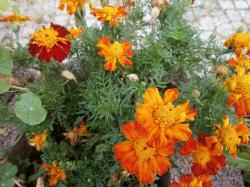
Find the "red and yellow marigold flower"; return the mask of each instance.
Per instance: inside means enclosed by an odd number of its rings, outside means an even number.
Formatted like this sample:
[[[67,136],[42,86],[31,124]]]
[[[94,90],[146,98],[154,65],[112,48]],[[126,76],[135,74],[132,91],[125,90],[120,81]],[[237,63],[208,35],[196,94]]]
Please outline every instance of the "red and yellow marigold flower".
[[[113,71],[116,70],[116,63],[119,62],[123,67],[126,66],[130,66],[132,65],[132,61],[128,58],[132,58],[133,57],[133,53],[131,49],[132,47],[132,45],[128,42],[124,42],[126,41],[120,42],[116,41],[112,43],[111,42],[109,38],[100,38],[97,44],[97,46],[100,50],[99,49],[98,55],[105,58],[105,62],[106,62],[104,65],[105,70],[109,71]]]
[[[215,175],[218,170],[219,170],[226,165],[226,161],[225,158],[222,153],[222,149],[220,152],[215,152],[211,146],[210,145],[209,147],[210,143],[207,138],[204,134],[200,133],[198,136],[198,141],[197,141],[192,138],[189,139],[180,149],[180,154],[184,156],[192,155],[193,164],[192,167],[193,174],[197,176],[202,175]]]
[[[250,74],[246,74],[244,69],[240,67],[237,67],[237,74],[233,77],[225,81],[224,86],[224,88],[229,90],[229,96],[228,94],[227,104],[230,106],[234,105],[236,115],[240,117],[245,117],[250,115]]]
[[[250,54],[250,32],[248,33],[237,33],[232,36],[228,39],[226,40],[225,45],[227,47],[233,47],[235,50],[235,52],[237,56],[241,56],[242,55],[244,50],[246,50],[247,54]]]
[[[120,161],[121,167],[130,173],[135,174],[141,184],[151,184],[154,180],[155,174],[162,175],[171,167],[171,164],[166,157],[174,154],[174,142],[171,140],[168,141],[168,143],[160,144],[155,139],[151,139],[148,134],[147,130],[140,124],[136,122],[130,122],[122,126],[121,130],[128,140],[119,143],[114,146],[114,151],[116,160]]]
[[[208,175],[202,175],[197,177],[193,175],[189,174],[185,174],[187,175],[184,175],[180,177],[180,181],[178,183],[176,182],[171,183],[170,186],[171,187],[212,187],[211,177]]]
[[[41,135],[40,135],[36,133],[32,133],[33,137],[32,139],[28,140],[28,142],[30,145],[35,147],[37,151],[41,151],[41,150],[43,147],[45,143],[47,136],[47,130],[44,130]]]
[[[82,7],[84,3],[85,0],[60,0],[59,5],[59,7],[57,7],[61,10],[64,10],[65,6],[67,10],[67,11],[69,15],[73,15],[76,11],[78,7]]]
[[[47,28],[43,27],[41,28],[33,34],[29,42],[29,51],[32,56],[38,56],[38,59],[42,61],[44,60],[45,61],[50,62],[51,58],[52,58],[59,62],[59,63],[63,61],[68,56],[70,49],[71,43],[67,38],[67,37],[70,33],[67,29],[62,26],[51,23],[51,27]]]
[[[157,88],[148,88],[143,96],[144,100],[144,104],[139,104],[136,109],[136,118],[139,123],[143,124],[143,126],[151,132],[151,135],[154,134],[159,137],[160,141],[167,141],[168,138],[171,138],[177,141],[187,141],[192,133],[189,127],[189,123],[185,123],[186,120],[193,120],[197,113],[197,110],[190,109],[189,105],[189,101],[183,104],[175,106],[173,105],[173,101],[177,100],[179,96],[178,89],[175,88],[166,90],[162,99]]]
[[[216,125],[215,128],[215,135],[207,138],[207,140],[212,146],[214,150],[214,151],[218,153],[222,151],[223,147],[225,147],[229,152],[235,160],[237,156],[237,147],[241,144],[248,144],[250,132],[250,130],[244,121],[240,121],[239,123],[234,126],[230,123],[228,116],[225,116],[223,120],[223,125]]]
[[[60,180],[65,181],[66,179],[67,178],[65,173],[63,169],[59,166],[58,165],[56,161],[53,161],[51,165],[44,163],[42,163],[41,167],[46,171],[49,173],[50,177],[49,181],[48,181],[50,186],[55,186]]]
[[[30,21],[30,18],[26,16],[24,16],[18,15],[14,13],[10,15],[5,17],[0,18],[0,22],[23,22]]]
[[[83,31],[84,33],[84,29],[80,28],[70,28],[69,31],[72,39],[77,39],[80,35]]]
[[[110,25],[117,26],[119,25],[119,20],[120,20],[126,17],[126,15],[125,11],[122,6],[117,8],[110,6],[106,6],[100,9],[95,8],[93,4],[90,4],[91,14],[95,16],[98,20],[104,22],[108,22]]]

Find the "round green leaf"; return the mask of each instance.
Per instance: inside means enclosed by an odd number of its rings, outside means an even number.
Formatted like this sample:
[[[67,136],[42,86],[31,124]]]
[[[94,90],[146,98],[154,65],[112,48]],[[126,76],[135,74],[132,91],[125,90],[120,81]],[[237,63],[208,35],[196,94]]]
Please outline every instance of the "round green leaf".
[[[0,94],[2,94],[9,90],[11,87],[12,86],[0,80]]]
[[[10,76],[12,75],[13,63],[13,62],[8,51],[2,47],[0,47],[0,74]]]
[[[11,178],[12,178],[16,175],[17,171],[17,167],[14,165],[10,163],[7,163],[1,166],[0,167],[0,179]]]
[[[47,113],[47,111],[42,107],[40,98],[32,93],[30,92],[22,94],[20,100],[16,102],[15,106],[15,110],[16,116],[22,120],[26,123],[30,125],[36,125],[44,121],[46,117]]]

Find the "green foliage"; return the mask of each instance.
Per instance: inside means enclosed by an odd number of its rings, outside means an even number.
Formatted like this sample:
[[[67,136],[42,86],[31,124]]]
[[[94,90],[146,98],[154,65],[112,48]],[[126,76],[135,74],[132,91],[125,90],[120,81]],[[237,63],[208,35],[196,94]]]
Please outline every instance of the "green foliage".
[[[18,117],[26,123],[30,125],[36,125],[40,123],[45,120],[47,114],[46,110],[42,107],[40,98],[32,93],[30,92],[26,92],[28,93],[25,93],[20,96],[20,100],[16,102],[15,107],[15,112],[17,116]]]
[[[0,166],[0,187],[13,187],[14,185],[14,183],[13,179],[17,172],[17,170],[16,166],[11,164],[12,163],[5,163],[5,164]]]
[[[5,48],[1,47],[0,48],[0,74],[10,76],[12,75],[13,63],[12,58],[11,60],[10,54]]]

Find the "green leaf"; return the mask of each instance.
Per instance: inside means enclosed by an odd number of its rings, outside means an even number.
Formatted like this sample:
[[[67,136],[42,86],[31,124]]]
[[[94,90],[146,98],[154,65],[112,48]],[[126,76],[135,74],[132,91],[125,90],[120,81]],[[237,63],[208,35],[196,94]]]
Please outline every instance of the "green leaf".
[[[12,86],[0,80],[0,94],[2,94],[9,90],[11,87]]]
[[[7,178],[3,180],[0,180],[0,187],[13,187],[14,186],[14,182],[12,178]]]
[[[0,13],[5,12],[9,7],[9,1],[7,0],[1,0],[0,3]]]
[[[30,125],[36,125],[44,121],[46,117],[47,113],[47,111],[42,107],[40,98],[32,93],[30,92],[22,94],[20,100],[16,102],[15,107],[15,112],[17,117],[18,117],[26,123]]]
[[[226,158],[227,156],[227,161],[230,166],[238,168],[246,171],[250,171],[250,160],[245,157],[241,157],[240,155],[240,153],[236,159],[234,159],[230,156],[232,155],[225,154]]]
[[[249,172],[245,172],[243,175],[245,181],[249,183],[250,183],[250,172],[248,171]]]
[[[2,47],[0,47],[0,74],[10,76],[12,75],[13,63],[13,62],[8,51]]]
[[[10,163],[7,163],[1,166],[0,167],[0,187],[12,187],[14,186],[13,177],[16,175],[17,171],[17,167],[14,165]]]

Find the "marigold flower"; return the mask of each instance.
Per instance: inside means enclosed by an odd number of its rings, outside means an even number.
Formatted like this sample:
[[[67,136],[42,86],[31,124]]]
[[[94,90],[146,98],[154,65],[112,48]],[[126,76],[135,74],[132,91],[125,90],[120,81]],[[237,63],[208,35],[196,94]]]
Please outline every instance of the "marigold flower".
[[[142,125],[152,133],[150,134],[156,134],[160,139],[160,141],[167,141],[168,138],[172,138],[178,141],[184,141],[188,140],[192,133],[189,127],[189,123],[183,123],[187,120],[193,120],[197,113],[197,110],[190,109],[189,105],[189,101],[183,104],[179,105],[175,107],[172,102],[178,99],[179,95],[178,89],[175,88],[166,90],[162,99],[157,88],[148,88],[143,96],[144,100],[144,104],[139,104],[136,109],[136,118],[139,123],[144,124]]]
[[[156,139],[152,139],[148,136],[148,132],[146,130],[142,125],[137,122],[129,122],[121,127],[121,130],[128,140],[119,143],[114,146],[114,151],[116,160],[120,161],[121,167],[126,170],[130,173],[134,173],[138,179],[140,183],[145,184],[149,184],[153,182],[155,174],[162,175],[171,167],[171,164],[166,157],[174,154],[174,142],[171,140],[168,141],[168,143],[161,144],[157,143]]]
[[[131,49],[132,47],[132,45],[128,42],[119,42],[115,41],[114,43],[111,43],[109,38],[100,38],[97,44],[97,46],[100,50],[99,49],[98,55],[99,55],[105,58],[105,62],[106,62],[104,65],[105,70],[109,71],[113,71],[116,70],[116,65],[117,61],[123,66],[130,66],[132,65],[132,61],[129,59],[127,58],[131,58],[133,57],[133,53]]]
[[[41,167],[46,171],[48,172],[50,176],[49,183],[50,186],[55,186],[60,180],[65,181],[66,179],[67,178],[65,173],[63,169],[59,167],[56,161],[53,161],[51,165],[44,163],[42,163]]]
[[[37,55],[39,60],[43,60],[49,62],[50,62],[51,58],[52,58],[59,62],[59,63],[63,61],[68,55],[70,50],[71,42],[67,39],[67,35],[71,33],[68,30],[62,26],[51,23],[51,27],[47,28],[43,27],[33,34],[29,42],[29,51],[32,56],[36,56]]]
[[[80,121],[80,126],[78,127],[73,128],[73,130],[71,130],[66,133],[64,133],[64,136],[67,137],[65,138],[69,140],[72,145],[76,145],[79,140],[79,138],[84,137],[82,136],[86,136],[87,132],[87,128],[85,127],[85,123],[82,121]]]
[[[241,55],[242,56],[237,56],[233,58],[230,59],[227,63],[232,66],[235,67],[235,72],[239,72],[241,69],[248,73],[250,69],[250,59],[246,57]]]
[[[235,109],[235,112],[238,117],[245,117],[250,115],[250,75],[245,73],[245,69],[241,68],[242,67],[237,67],[238,74],[233,77],[225,81],[224,86],[224,88],[229,90],[229,96],[228,94],[227,104],[230,106],[234,105]]]
[[[237,56],[241,56],[242,55],[244,50],[246,50],[247,53],[250,54],[250,32],[248,33],[237,33],[235,34],[225,41],[224,45],[227,47],[233,47],[235,50],[235,52]]]
[[[73,39],[77,39],[80,35],[83,31],[84,33],[84,29],[80,28],[70,28],[69,30],[70,34]]]
[[[30,18],[26,16],[21,16],[14,13],[10,15],[5,17],[0,18],[0,22],[23,22],[30,21]]]
[[[180,177],[180,181],[178,183],[176,182],[171,183],[170,186],[171,187],[212,187],[211,178],[210,176],[206,175],[202,175],[197,177],[193,175],[189,174],[185,174],[187,175],[184,175]]]
[[[40,135],[36,133],[32,133],[32,134],[34,138],[33,138],[29,140],[28,139],[28,143],[32,146],[36,146],[35,147],[37,151],[41,151],[41,150],[43,147],[45,143],[47,136],[47,130],[44,130],[41,135]]]
[[[224,155],[222,154],[222,150],[219,152],[215,152],[208,141],[207,137],[203,134],[201,132],[198,136],[198,141],[197,141],[192,138],[189,139],[180,149],[180,154],[184,156],[191,155],[192,155],[193,163],[192,168],[193,174],[197,176],[202,175],[215,175],[217,171],[226,165],[226,163]]]
[[[223,120],[223,125],[216,125],[215,129],[215,136],[211,136],[207,138],[207,142],[208,141],[210,145],[212,145],[215,152],[221,152],[224,146],[229,152],[235,160],[237,156],[237,146],[241,144],[248,144],[250,132],[250,130],[244,121],[239,122],[239,123],[234,126],[230,123],[228,116],[225,116]]]
[[[90,4],[91,14],[95,16],[98,20],[104,22],[108,22],[110,25],[117,26],[119,25],[119,20],[125,18],[126,16],[125,10],[121,7],[116,8],[111,6],[106,6],[100,9],[95,8],[93,4]]]
[[[84,3],[85,0],[60,0],[59,5],[59,7],[58,7],[61,11],[62,9],[63,11],[66,6],[67,11],[69,15],[73,15],[76,11],[78,6],[79,7],[82,7]]]

